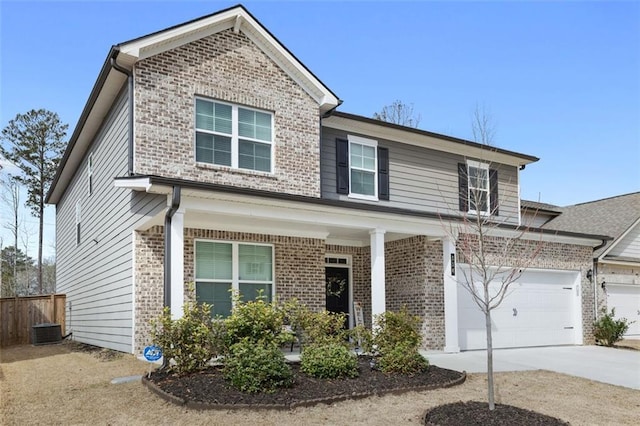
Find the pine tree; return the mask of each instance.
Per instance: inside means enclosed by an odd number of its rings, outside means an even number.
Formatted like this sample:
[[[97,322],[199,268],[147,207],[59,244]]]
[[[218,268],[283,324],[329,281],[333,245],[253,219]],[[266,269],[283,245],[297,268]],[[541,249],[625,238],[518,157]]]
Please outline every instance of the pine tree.
[[[45,197],[53,180],[59,162],[66,145],[65,138],[68,125],[61,123],[58,114],[44,109],[28,111],[24,114],[17,114],[2,131],[2,143],[0,147],[0,154],[17,166],[22,173],[14,178],[27,188],[28,196],[25,205],[30,207],[33,215],[39,219],[38,272],[38,288],[41,293],[43,289],[42,270],[42,258]]]

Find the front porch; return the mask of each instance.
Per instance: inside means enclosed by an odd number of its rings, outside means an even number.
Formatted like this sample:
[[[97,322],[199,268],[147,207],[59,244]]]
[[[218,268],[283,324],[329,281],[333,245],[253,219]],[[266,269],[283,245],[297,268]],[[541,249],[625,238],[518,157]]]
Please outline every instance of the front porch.
[[[316,310],[327,308],[327,271],[345,268],[347,300],[342,306],[349,317],[349,327],[354,325],[354,301],[362,306],[364,323],[370,327],[374,316],[387,310],[399,310],[405,305],[413,315],[421,316],[425,349],[457,351],[457,333],[451,333],[452,342],[446,342],[446,328],[457,327],[456,317],[445,320],[446,307],[456,295],[456,283],[449,274],[454,245],[443,234],[442,224],[432,219],[385,214],[371,211],[307,205],[277,200],[265,200],[234,195],[189,190],[182,193],[180,203],[169,223],[171,310],[175,317],[179,316],[185,299],[197,296],[186,291],[186,283],[194,283],[198,286],[204,275],[198,271],[197,242],[226,245],[235,246],[260,245],[271,248],[271,273],[258,278],[272,284],[271,296],[282,302],[294,298]],[[166,232],[162,225],[167,217],[161,213],[135,232],[135,335],[136,349],[147,344],[149,329],[148,322],[159,314],[162,308]],[[233,260],[230,271],[237,276],[241,286],[240,261]]]

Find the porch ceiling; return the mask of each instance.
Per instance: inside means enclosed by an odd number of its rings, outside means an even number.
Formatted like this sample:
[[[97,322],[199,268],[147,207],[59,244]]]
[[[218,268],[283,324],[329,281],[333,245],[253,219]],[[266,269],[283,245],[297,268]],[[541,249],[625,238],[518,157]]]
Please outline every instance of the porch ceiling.
[[[202,191],[183,191],[179,212],[184,213],[184,228],[193,228],[313,238],[323,239],[329,244],[364,247],[370,244],[370,231],[376,229],[385,230],[384,241],[392,241],[416,235],[433,235],[433,239],[439,239],[443,231],[439,223],[425,223],[424,219],[410,218],[395,218],[378,214],[374,212],[356,212],[339,209],[293,203],[273,201],[266,203],[260,199],[217,194],[217,197],[210,193],[203,197]],[[141,228],[146,229],[156,225],[164,225],[165,210],[148,220]]]

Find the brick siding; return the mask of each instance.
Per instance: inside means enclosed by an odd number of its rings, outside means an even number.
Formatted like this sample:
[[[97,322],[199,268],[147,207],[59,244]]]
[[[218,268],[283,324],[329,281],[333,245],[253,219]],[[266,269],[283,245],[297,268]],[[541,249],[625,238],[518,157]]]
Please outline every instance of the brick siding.
[[[272,244],[274,245],[276,296],[277,300],[285,301],[294,297],[314,310],[325,309],[324,267],[325,245],[324,240],[304,238],[186,228],[184,234],[184,283],[194,282],[194,239],[204,239]],[[161,314],[163,302],[163,226],[156,226],[146,231],[136,233],[136,285],[135,353],[140,353],[143,347],[150,342],[150,321]],[[185,285],[185,300],[193,300],[193,294],[189,294]]]
[[[227,30],[137,62],[134,69],[135,81],[135,173],[147,174],[311,196],[320,197],[320,130],[318,104],[300,87],[243,34]],[[234,169],[195,162],[195,96],[202,96],[274,112],[274,174]]]

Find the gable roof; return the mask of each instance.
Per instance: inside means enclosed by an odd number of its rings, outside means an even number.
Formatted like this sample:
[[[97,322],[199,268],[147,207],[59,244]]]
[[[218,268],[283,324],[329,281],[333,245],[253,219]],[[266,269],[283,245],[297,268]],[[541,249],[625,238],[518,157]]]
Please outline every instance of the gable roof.
[[[95,136],[99,130],[103,119],[109,111],[127,79],[125,75],[114,68],[113,63],[130,70],[137,61],[160,53],[225,30],[241,31],[280,67],[318,103],[320,114],[324,114],[338,106],[342,101],[240,4],[209,15],[112,46],[98,76],[61,160],[45,201],[55,205],[62,196]]]
[[[527,200],[521,199],[521,210],[533,210],[548,213],[552,213],[558,215],[562,213],[562,207],[550,204]]]
[[[337,96],[326,86],[303,64],[265,27],[242,5],[237,5],[227,9],[153,33],[118,44],[119,55],[118,59],[121,64],[129,66],[138,61],[232,28],[235,33],[241,32],[245,35],[307,92],[320,105],[320,111],[324,113],[336,107],[340,102]]]
[[[387,122],[380,120],[340,111],[332,111],[330,115],[322,119],[323,126],[344,131],[356,132],[369,135],[374,135],[378,138],[401,141],[404,143],[462,155],[469,157],[482,159],[498,163],[516,166],[523,166],[538,161],[537,157],[458,138]]]
[[[575,232],[591,233],[610,236],[614,239],[594,252],[594,256],[599,258],[607,253],[611,247],[617,243],[628,231],[640,221],[640,192],[636,192],[569,206],[562,207],[562,214],[545,224],[542,228]]]

